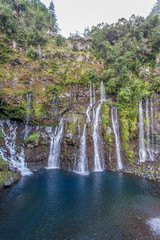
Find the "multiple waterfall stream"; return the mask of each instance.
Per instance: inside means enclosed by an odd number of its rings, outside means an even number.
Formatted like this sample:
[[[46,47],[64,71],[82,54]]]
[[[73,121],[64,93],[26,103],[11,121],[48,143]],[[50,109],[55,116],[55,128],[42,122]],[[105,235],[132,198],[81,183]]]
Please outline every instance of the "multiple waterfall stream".
[[[0,155],[4,160],[9,161],[9,162],[11,169],[17,169],[20,171],[22,176],[29,175],[31,174],[31,172],[27,167],[27,165],[25,161],[25,157],[23,145],[21,148],[20,154],[17,150],[17,130],[18,126],[16,122],[17,121],[5,120],[0,120],[0,125],[2,133],[4,137],[5,146],[0,147]]]
[[[105,89],[102,81],[100,90],[101,96],[98,105],[96,105],[95,86],[90,83],[89,93],[90,103],[86,110],[85,121],[82,130],[80,120],[79,118],[78,125],[78,131],[74,154],[74,171],[80,174],[87,174],[91,169],[94,171],[102,171],[104,168],[104,163],[102,155],[102,140],[100,134],[99,128],[100,114],[102,105],[105,101]],[[0,155],[4,160],[9,161],[11,169],[17,168],[23,176],[31,174],[31,172],[27,167],[25,160],[25,152],[24,150],[25,146],[24,142],[29,136],[30,131],[34,129],[29,124],[32,95],[27,93],[27,106],[25,126],[14,121],[8,120],[0,120],[0,126],[4,139],[4,145],[0,147]],[[158,117],[159,112],[158,110],[159,102],[156,94],[146,97],[144,103],[142,99],[139,102],[139,162],[154,161],[156,160],[159,154],[159,140],[158,138],[160,129]],[[58,125],[54,130],[52,127],[46,127],[45,130],[48,134],[50,138],[50,151],[49,151],[47,167],[50,168],[59,168],[60,164],[61,142],[63,138],[64,126],[64,121],[62,117]],[[115,138],[115,149],[117,160],[117,170],[122,170],[124,166],[122,163],[120,145],[120,133],[117,113],[117,109],[113,106],[111,109],[111,120],[113,131]],[[87,148],[88,130],[90,131],[93,142],[93,149],[94,153],[93,158],[93,167],[89,166],[89,162]],[[19,125],[21,125],[21,133],[24,134],[21,138],[21,143],[18,143],[17,137],[20,131],[18,129]],[[52,105],[54,106],[55,96],[54,96]],[[53,118],[53,110],[51,113],[51,118]],[[36,130],[40,128],[36,128]]]
[[[0,147],[0,154],[4,160],[9,161],[10,167],[13,169],[18,169],[21,173],[22,176],[28,175],[32,174],[32,173],[28,167],[27,169],[27,165],[25,161],[24,146],[24,144],[21,144],[21,148],[20,152],[18,151],[17,150],[17,133],[18,125],[16,121],[6,120],[0,120],[0,125],[2,133],[4,137],[5,146]],[[27,94],[27,103],[26,120],[25,127],[22,133],[24,132],[24,140],[28,138],[29,134],[30,127],[29,126],[29,118],[30,110],[31,98],[31,94]]]
[[[100,140],[99,131],[98,126],[99,128],[99,119],[100,111],[102,104],[105,100],[105,89],[102,81],[101,84],[101,97],[100,102],[95,110],[94,108],[93,108],[95,104],[95,88],[94,86],[92,90],[92,86],[90,82],[89,96],[90,94],[90,103],[86,111],[86,120],[85,124],[84,122],[83,133],[80,139],[80,150],[79,161],[77,166],[75,169],[76,172],[81,174],[85,174],[89,171],[87,155],[86,154],[86,129],[88,124],[91,123],[93,130],[93,135],[92,133],[93,138],[94,148],[94,165],[93,170],[96,171],[102,171],[104,168],[102,158],[99,149]],[[93,112],[93,122],[91,119],[91,109]]]
[[[158,126],[157,119],[158,112],[157,107],[158,100],[156,98],[156,94],[154,94],[154,99],[152,95],[150,97],[146,97],[145,104],[145,115],[144,112],[142,98],[139,102],[139,160],[140,162],[151,161],[155,161],[157,157],[159,152],[158,145],[158,135],[157,131]]]

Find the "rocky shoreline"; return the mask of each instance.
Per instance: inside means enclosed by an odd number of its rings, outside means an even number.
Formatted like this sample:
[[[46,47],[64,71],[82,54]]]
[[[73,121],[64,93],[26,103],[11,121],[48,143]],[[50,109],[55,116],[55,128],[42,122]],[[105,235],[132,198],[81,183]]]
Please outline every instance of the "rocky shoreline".
[[[141,177],[145,178],[152,181],[156,181],[156,182],[160,183],[160,168],[159,164],[158,164],[155,162],[147,162],[143,163],[140,163],[136,165],[134,165],[134,166],[124,170],[124,173],[130,174]]]

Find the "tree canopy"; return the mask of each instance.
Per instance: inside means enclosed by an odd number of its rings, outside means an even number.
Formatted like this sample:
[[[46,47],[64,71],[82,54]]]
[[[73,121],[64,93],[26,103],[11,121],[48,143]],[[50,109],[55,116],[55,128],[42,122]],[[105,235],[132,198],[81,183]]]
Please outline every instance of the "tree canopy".
[[[18,42],[22,44],[35,45],[41,44],[40,45],[44,44],[45,40],[44,36],[48,29],[53,31],[57,31],[57,23],[54,5],[52,0],[49,9],[42,3],[38,0],[0,0],[0,32],[4,33]]]

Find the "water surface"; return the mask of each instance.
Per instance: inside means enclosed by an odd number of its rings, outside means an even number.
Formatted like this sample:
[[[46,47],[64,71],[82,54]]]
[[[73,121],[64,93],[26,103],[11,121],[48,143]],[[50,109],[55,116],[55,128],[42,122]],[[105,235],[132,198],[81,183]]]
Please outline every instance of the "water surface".
[[[151,193],[159,190],[156,184],[140,178],[120,174],[112,173],[106,171],[93,173],[83,176],[70,172],[60,170],[42,170],[28,177],[23,177],[19,182],[9,189],[0,192],[0,240],[94,240],[109,240],[150,239],[160,239],[159,237],[154,235],[145,221],[151,218],[160,216],[160,197],[156,197]]]

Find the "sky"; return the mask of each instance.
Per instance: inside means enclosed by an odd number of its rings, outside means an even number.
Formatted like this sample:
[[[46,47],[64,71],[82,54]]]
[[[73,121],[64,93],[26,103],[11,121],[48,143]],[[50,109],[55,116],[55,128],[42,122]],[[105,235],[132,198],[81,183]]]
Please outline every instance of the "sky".
[[[53,0],[54,6],[55,4],[55,9],[59,27],[61,29],[61,33],[64,37],[68,37],[71,33],[75,34],[77,30],[79,33],[83,33],[86,27],[92,28],[91,27],[103,22],[110,24],[116,22],[119,18],[124,17],[127,19],[133,14],[142,16],[146,17],[150,12],[153,6],[156,2],[156,0]],[[40,0],[48,7],[51,0]]]

